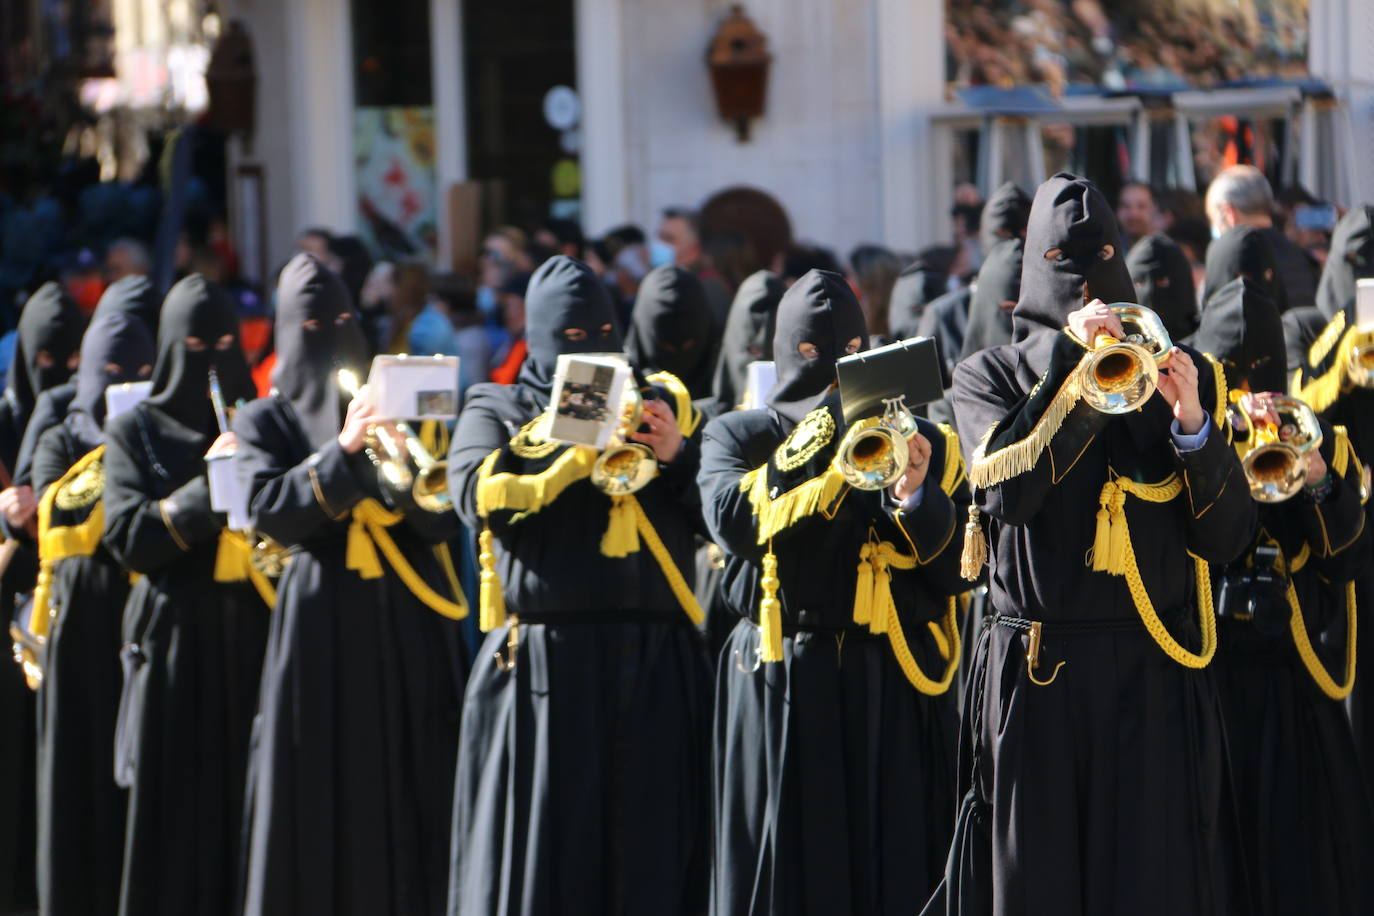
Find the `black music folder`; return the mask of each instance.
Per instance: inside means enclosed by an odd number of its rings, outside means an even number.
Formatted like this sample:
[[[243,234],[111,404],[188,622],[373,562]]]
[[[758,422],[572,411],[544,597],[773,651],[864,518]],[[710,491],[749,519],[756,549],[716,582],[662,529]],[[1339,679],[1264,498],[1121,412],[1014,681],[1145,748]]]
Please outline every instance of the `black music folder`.
[[[906,406],[914,412],[920,406],[940,399],[944,392],[940,355],[936,341],[928,337],[916,337],[842,358],[836,364],[845,424],[851,424],[864,417],[882,415],[885,400],[904,395]]]

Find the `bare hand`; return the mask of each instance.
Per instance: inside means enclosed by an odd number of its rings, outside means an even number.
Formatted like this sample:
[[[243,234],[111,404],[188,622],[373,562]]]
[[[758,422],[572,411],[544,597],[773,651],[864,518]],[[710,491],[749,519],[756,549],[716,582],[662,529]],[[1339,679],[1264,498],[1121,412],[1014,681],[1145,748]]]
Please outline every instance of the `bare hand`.
[[[0,492],[0,512],[11,525],[16,528],[26,525],[34,516],[37,510],[37,501],[30,486],[12,486]]]
[[[220,434],[213,442],[206,454],[206,458],[213,458],[222,454],[231,454],[236,451],[237,445],[237,439],[235,433],[228,431]]]
[[[343,428],[338,437],[338,441],[345,454],[355,454],[362,450],[368,437],[369,427],[375,424],[378,420],[376,407],[369,401],[369,386],[363,386],[348,405]]]
[[[909,448],[908,464],[901,478],[892,486],[890,491],[893,498],[899,502],[903,502],[920,490],[928,474],[932,447],[930,441],[917,432],[907,440]]]
[[[1308,459],[1305,481],[1305,487],[1316,487],[1327,476],[1328,467],[1318,448],[1314,448],[1307,453]]]
[[[630,440],[643,444],[651,448],[660,462],[664,464],[670,463],[677,457],[681,450],[683,438],[671,408],[663,400],[645,400],[641,420],[650,429],[646,433],[636,432],[630,433]]]
[[[1281,423],[1279,416],[1273,405],[1273,395],[1267,392],[1255,393],[1247,392],[1240,397],[1239,408],[1249,417],[1251,422],[1255,427],[1268,426],[1278,428]]]
[[[1207,421],[1207,416],[1200,404],[1198,388],[1198,371],[1190,356],[1176,347],[1170,350],[1165,365],[1160,372],[1158,380],[1158,390],[1170,404],[1181,433],[1190,436],[1199,433]]]
[[[1091,348],[1095,345],[1096,339],[1100,334],[1107,334],[1119,340],[1125,336],[1119,317],[1099,299],[1094,299],[1082,308],[1068,314],[1068,327],[1077,337]]]

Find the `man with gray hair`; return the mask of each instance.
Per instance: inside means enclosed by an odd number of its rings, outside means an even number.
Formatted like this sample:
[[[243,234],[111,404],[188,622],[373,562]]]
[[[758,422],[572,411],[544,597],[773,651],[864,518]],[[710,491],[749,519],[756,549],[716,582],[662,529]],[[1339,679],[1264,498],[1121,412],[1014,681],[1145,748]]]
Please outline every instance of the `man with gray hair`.
[[[142,243],[132,238],[124,237],[113,242],[106,251],[105,268],[107,282],[113,283],[128,276],[147,276],[151,267],[151,258],[148,248]]]
[[[1260,170],[1250,165],[1236,165],[1224,169],[1213,179],[1206,192],[1205,205],[1214,240],[1239,226],[1257,229],[1273,250],[1278,271],[1279,293],[1277,305],[1281,313],[1291,308],[1314,305],[1318,274],[1317,267],[1308,254],[1292,242],[1273,222],[1274,198],[1270,183]]]

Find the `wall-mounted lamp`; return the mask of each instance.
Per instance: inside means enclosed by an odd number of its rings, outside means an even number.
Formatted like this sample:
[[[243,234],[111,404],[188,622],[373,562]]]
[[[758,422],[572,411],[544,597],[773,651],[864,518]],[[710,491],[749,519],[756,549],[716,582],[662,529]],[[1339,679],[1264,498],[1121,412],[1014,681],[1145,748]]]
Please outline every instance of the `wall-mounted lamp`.
[[[721,117],[735,125],[739,142],[748,142],[750,120],[761,116],[765,113],[768,76],[772,58],[767,49],[767,38],[744,13],[740,5],[734,5],[717,30],[708,48],[707,61],[718,111]]]

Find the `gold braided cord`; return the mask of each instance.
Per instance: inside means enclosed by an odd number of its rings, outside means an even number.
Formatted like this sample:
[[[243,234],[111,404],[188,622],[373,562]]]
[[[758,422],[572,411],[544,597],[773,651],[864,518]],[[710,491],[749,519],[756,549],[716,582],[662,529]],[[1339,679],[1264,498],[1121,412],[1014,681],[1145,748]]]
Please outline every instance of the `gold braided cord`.
[[[695,626],[704,622],[704,612],[682,574],[673,560],[671,554],[651,523],[641,504],[632,494],[625,498],[632,511],[641,537],[657,561],[670,587],[683,610]]]
[[[1308,353],[1308,366],[1318,366],[1327,356],[1342,336],[1345,330],[1347,319],[1343,309],[1331,319],[1310,347]]]
[[[941,423],[937,425],[943,435],[945,447],[944,466],[940,486],[943,492],[952,496],[959,483],[966,478],[959,439],[956,432],[949,424]]]
[[[1296,648],[1304,666],[1320,690],[1330,699],[1339,701],[1344,699],[1351,693],[1355,679],[1357,662],[1356,642],[1357,636],[1357,607],[1354,581],[1345,585],[1347,629],[1346,655],[1343,684],[1337,684],[1330,675],[1312,647],[1294,584],[1290,578],[1287,589],[1287,597],[1290,608],[1290,630]]]
[[[269,609],[275,608],[276,591],[267,577],[256,569],[251,562],[252,544],[243,532],[222,529],[218,539],[213,577],[215,582],[233,582],[250,581]]]
[[[691,395],[684,383],[673,374],[665,371],[661,371],[650,375],[646,379],[649,383],[661,385],[673,395],[675,402],[674,414],[679,429],[684,437],[691,437],[699,426],[702,418],[699,412],[693,407]]]
[[[938,680],[930,678],[920,667],[910,650],[891,591],[890,569],[911,570],[917,566],[917,558],[901,553],[891,542],[870,540],[861,547],[856,583],[853,616],[855,623],[866,627],[874,635],[886,635],[899,666],[913,687],[924,695],[934,696],[941,695],[949,689],[960,660],[961,651],[956,612],[957,602],[952,596],[941,622],[943,634],[936,642],[947,662],[945,670]]]
[[[988,454],[986,449],[997,426],[989,429],[975,450],[972,464],[968,471],[968,478],[976,487],[988,488],[1025,473],[1032,469],[1081,396],[1079,385],[1080,364],[1064,382],[1045,411],[1026,437]]]
[[[1124,509],[1125,496],[1130,495],[1148,502],[1165,503],[1178,496],[1184,486],[1175,473],[1158,484],[1140,484],[1113,474],[1102,488],[1096,538],[1088,561],[1095,570],[1124,577],[1134,605],[1147,631],[1161,649],[1173,660],[1184,667],[1204,668],[1212,661],[1217,646],[1215,611],[1213,607],[1209,565],[1203,560],[1194,556],[1199,622],[1202,638],[1201,652],[1193,653],[1176,641],[1156,612],[1138,568]]]
[[[1224,369],[1220,362],[1210,352],[1204,352],[1203,356],[1211,367],[1215,391],[1215,404],[1213,414],[1213,419],[1219,429],[1226,431],[1229,439],[1229,425],[1225,422],[1229,402],[1227,381]]]
[[[1336,425],[1334,429],[1336,440],[1333,456],[1332,468],[1338,475],[1344,478],[1352,460],[1357,468],[1362,464],[1350,439],[1347,428],[1342,425]]]
[[[368,498],[353,507],[346,547],[346,567],[358,573],[362,579],[376,579],[383,574],[377,554],[378,548],[402,582],[419,601],[441,615],[455,620],[466,618],[468,611],[466,599],[460,590],[454,594],[455,601],[445,598],[428,585],[409,562],[386,529],[402,521],[404,515],[388,511],[378,501]]]

